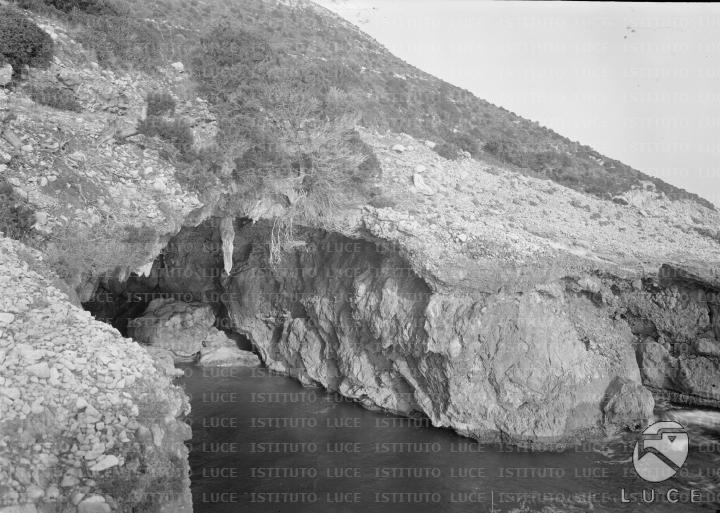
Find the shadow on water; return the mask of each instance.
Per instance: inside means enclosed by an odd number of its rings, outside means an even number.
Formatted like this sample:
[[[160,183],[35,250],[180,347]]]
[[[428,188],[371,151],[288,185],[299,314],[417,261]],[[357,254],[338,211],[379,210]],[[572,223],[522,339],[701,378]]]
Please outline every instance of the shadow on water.
[[[428,427],[428,419],[410,419],[364,409],[357,404],[319,389],[305,388],[290,378],[271,374],[267,369],[185,367],[184,385],[191,396],[193,437],[191,444],[192,489],[195,513],[214,512],[414,512],[583,512],[587,511],[708,512],[719,507],[715,498],[720,477],[720,438],[712,414],[691,410],[666,412],[668,417],[690,425],[690,458],[676,477],[662,483],[646,483],[633,470],[632,453],[637,436],[633,434],[604,441],[586,442],[561,449],[541,451],[495,444],[477,444],[450,431]]]

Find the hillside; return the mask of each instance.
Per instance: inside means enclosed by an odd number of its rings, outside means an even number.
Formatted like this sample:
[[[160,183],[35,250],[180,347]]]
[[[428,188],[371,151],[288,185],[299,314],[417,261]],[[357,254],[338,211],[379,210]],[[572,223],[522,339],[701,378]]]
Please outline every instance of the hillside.
[[[332,87],[344,94],[348,108],[360,114],[360,123],[366,127],[407,133],[419,139],[428,139],[438,143],[436,150],[445,156],[456,157],[462,150],[482,159],[492,158],[512,166],[524,174],[547,178],[569,187],[608,199],[646,181],[654,183],[657,189],[672,199],[688,198],[710,206],[705,200],[598,153],[588,146],[567,139],[549,129],[527,120],[413,67],[394,56],[374,40],[329,11],[308,2],[275,2],[264,0],[251,0],[243,2],[176,2],[151,0],[147,2],[133,2],[129,12],[140,21],[125,28],[137,31],[137,41],[148,46],[143,53],[133,56],[145,63],[157,54],[180,57],[193,47],[194,36],[219,23],[229,24],[258,37],[269,46],[277,67],[299,66],[303,70],[301,79],[321,102]],[[153,30],[162,35],[162,42],[154,41]],[[106,22],[93,20],[105,29]]]
[[[198,1],[0,0],[0,270],[0,364],[0,401],[14,417],[0,423],[0,504],[32,511],[182,511],[147,491],[165,485],[187,503],[186,398],[170,381],[168,361],[152,363],[153,347],[120,336],[146,311],[153,296],[174,300],[184,310],[205,309],[223,327],[246,340],[267,367],[372,407],[427,419],[471,438],[519,443],[570,442],[643,426],[652,414],[655,397],[717,408],[720,373],[720,232],[720,212],[683,192],[622,167],[599,164],[564,139],[408,67],[354,27],[316,7],[299,3]],[[528,155],[561,158],[569,166],[531,173],[491,144],[500,132]],[[79,440],[61,459],[40,433],[19,430],[34,415],[42,417],[44,429]],[[119,393],[139,404],[154,385],[159,397],[144,398],[150,412],[109,406],[104,398]],[[158,483],[149,471],[171,462],[179,472]],[[476,128],[474,158],[449,146],[471,144],[465,134]],[[119,372],[143,377],[137,388],[115,375]],[[37,460],[45,463],[38,476],[22,470]],[[62,351],[80,356],[74,367],[65,365]],[[563,169],[578,181],[550,175]],[[139,442],[146,461],[132,452]]]
[[[130,40],[117,49],[119,34],[114,33],[112,11],[97,10],[102,14],[74,16],[95,30],[84,39],[98,50],[101,64],[126,66],[132,61],[147,68],[163,59],[178,59],[197,50],[197,35],[207,33],[208,28],[223,24],[255,38],[255,48],[266,45],[263,61],[273,61],[270,67],[279,70],[293,69],[307,91],[328,109],[327,94],[341,94],[344,108],[359,115],[359,123],[368,128],[404,133],[437,143],[436,149],[442,156],[455,158],[465,151],[480,159],[501,162],[524,174],[549,179],[573,189],[609,199],[647,181],[671,199],[691,199],[711,208],[711,204],[705,200],[596,152],[590,147],[564,137],[413,67],[394,56],[370,37],[326,9],[306,1],[282,2],[264,0],[232,1],[131,1],[102,4],[116,5],[115,11],[134,18],[132,23],[123,22],[124,32],[131,33]],[[21,0],[19,5],[37,8],[41,0]],[[202,83],[207,80],[206,70],[193,70]],[[256,73],[259,60],[244,63]]]

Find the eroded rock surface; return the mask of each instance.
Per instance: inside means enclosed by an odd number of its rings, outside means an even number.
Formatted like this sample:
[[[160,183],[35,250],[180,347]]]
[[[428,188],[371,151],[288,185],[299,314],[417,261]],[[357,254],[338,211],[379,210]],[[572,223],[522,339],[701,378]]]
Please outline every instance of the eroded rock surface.
[[[210,306],[196,303],[187,303],[168,298],[158,298],[150,302],[143,316],[131,320],[128,324],[128,332],[131,337],[141,343],[150,345],[154,349],[166,350],[172,354],[175,362],[185,362],[193,360],[202,347],[203,342],[213,328],[215,316]]]
[[[137,341],[148,345],[148,351],[168,375],[177,375],[183,372],[174,368],[174,364],[193,361],[197,358],[199,364],[203,366],[256,366],[260,364],[258,357],[252,352],[241,350],[235,341],[229,338],[226,334],[214,327],[216,318],[211,305],[195,302],[189,303],[170,298],[157,298],[152,300],[142,316],[128,321],[128,333]]]
[[[239,366],[254,367],[259,366],[261,362],[255,354],[249,351],[245,351],[238,348],[237,343],[219,330],[214,330],[216,331],[205,339],[198,362],[199,366]]]
[[[582,293],[582,287],[593,287],[590,277],[574,288],[560,281],[543,284],[521,293],[500,291],[495,294],[452,294],[433,290],[394,248],[326,232],[308,230],[301,234],[306,245],[290,253],[274,268],[267,263],[268,224],[237,224],[232,272],[216,291],[226,307],[233,329],[249,337],[266,365],[308,384],[317,384],[373,407],[406,414],[426,414],[436,426],[448,426],[461,433],[481,439],[540,440],[566,440],[624,427],[640,427],[652,413],[653,399],[642,385],[633,349],[634,336],[625,321],[612,319],[608,308],[598,305]],[[197,283],[190,271],[185,285]],[[183,258],[195,270],[191,253]],[[199,261],[207,261],[208,256],[198,252]],[[175,257],[166,254],[165,262]]]
[[[702,265],[664,265],[654,283],[649,283],[644,289],[624,291],[620,296],[621,308],[637,336],[636,351],[644,382],[660,397],[682,403],[719,407],[720,400],[720,282],[711,267]]]

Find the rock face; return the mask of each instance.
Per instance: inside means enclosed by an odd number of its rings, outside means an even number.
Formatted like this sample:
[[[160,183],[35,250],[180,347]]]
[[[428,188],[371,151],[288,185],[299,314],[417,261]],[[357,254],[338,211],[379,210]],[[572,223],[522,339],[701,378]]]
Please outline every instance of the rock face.
[[[642,290],[625,291],[620,297],[622,310],[637,337],[636,352],[644,382],[660,397],[683,403],[719,407],[720,402],[720,281],[709,265],[666,265],[661,268],[657,279]]]
[[[397,252],[369,242],[319,231],[307,231],[301,235],[308,245],[289,254],[273,269],[267,262],[266,242],[270,226],[261,222],[235,231],[233,271],[219,291],[234,329],[250,338],[266,365],[308,384],[318,384],[372,407],[407,414],[426,414],[436,426],[447,426],[463,434],[481,439],[534,440],[567,440],[621,427],[640,427],[652,413],[653,399],[641,384],[632,344],[634,336],[625,322],[612,320],[607,311],[577,290],[558,280],[523,292],[459,295],[433,291]],[[189,276],[186,284],[195,283],[196,277]]]

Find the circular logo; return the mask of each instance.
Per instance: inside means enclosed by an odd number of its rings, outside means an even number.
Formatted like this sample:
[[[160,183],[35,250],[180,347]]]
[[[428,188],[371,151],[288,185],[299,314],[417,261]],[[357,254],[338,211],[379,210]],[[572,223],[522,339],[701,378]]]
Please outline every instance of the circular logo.
[[[688,447],[689,441],[687,432],[683,426],[673,421],[660,421],[649,426],[643,431],[635,446],[633,456],[633,463],[636,471],[641,478],[650,482],[659,482],[667,480],[678,472],[684,463],[688,455]]]

